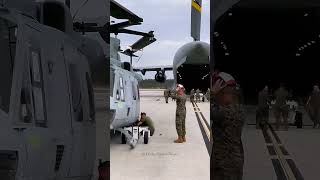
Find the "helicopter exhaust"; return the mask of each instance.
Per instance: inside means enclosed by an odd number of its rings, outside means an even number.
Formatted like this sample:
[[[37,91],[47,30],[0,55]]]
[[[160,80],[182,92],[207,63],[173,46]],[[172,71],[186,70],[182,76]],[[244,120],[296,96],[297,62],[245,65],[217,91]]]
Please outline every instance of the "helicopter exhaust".
[[[66,6],[70,9],[70,0],[66,0],[65,2]]]

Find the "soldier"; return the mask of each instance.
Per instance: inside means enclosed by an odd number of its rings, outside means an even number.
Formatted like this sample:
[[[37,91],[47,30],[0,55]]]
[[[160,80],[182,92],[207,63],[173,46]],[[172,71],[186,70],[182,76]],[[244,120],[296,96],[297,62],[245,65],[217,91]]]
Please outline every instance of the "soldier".
[[[285,130],[288,130],[288,118],[289,108],[286,102],[289,96],[289,94],[287,90],[285,89],[283,84],[281,82],[279,89],[276,90],[275,95],[276,101],[274,105],[274,112],[276,120],[276,130],[280,130],[279,129],[281,122],[281,117],[283,118],[284,126],[285,126]]]
[[[187,97],[186,96],[184,93],[184,89],[183,85],[179,84],[178,84],[176,89],[177,93],[176,97],[176,128],[178,136],[178,139],[175,140],[174,143],[181,143],[186,142],[185,136],[186,134],[185,127],[186,109],[186,105],[185,107]]]
[[[319,124],[320,118],[320,91],[318,86],[316,84],[313,88],[313,92],[311,94],[309,98],[306,106],[307,108],[308,113],[311,119],[314,123],[313,129],[314,127],[315,129],[317,125],[320,129],[320,122]]]
[[[206,95],[205,95],[207,100],[210,101],[210,89],[209,87],[206,93]]]
[[[194,89],[192,89],[190,93],[190,101],[193,102],[194,102],[194,92],[195,94]]]
[[[236,82],[232,76],[223,72],[213,74],[213,84],[211,88],[211,100],[212,104],[211,109],[211,117],[212,142],[213,142],[211,159],[210,159],[212,179],[217,180],[242,180],[244,159],[244,152],[241,137],[245,120],[244,113],[239,103],[238,93],[236,89]]]
[[[174,89],[171,91],[171,95],[170,95],[172,99],[172,101],[175,101],[176,94],[176,90]]]
[[[164,95],[166,103],[168,103],[168,99],[170,95],[170,90],[169,89],[165,89],[164,91]]]
[[[268,122],[269,114],[269,102],[270,104],[269,95],[269,91],[268,86],[265,86],[263,90],[259,92],[258,99],[257,119],[256,126],[257,129],[261,127],[262,128],[266,128],[267,122]]]
[[[200,90],[198,88],[196,91],[196,103],[200,102]]]
[[[153,136],[155,130],[153,122],[149,116],[148,115],[147,117],[145,112],[141,112],[141,116],[140,121],[139,120],[137,125],[140,126],[145,126],[149,127],[150,131],[150,136]]]

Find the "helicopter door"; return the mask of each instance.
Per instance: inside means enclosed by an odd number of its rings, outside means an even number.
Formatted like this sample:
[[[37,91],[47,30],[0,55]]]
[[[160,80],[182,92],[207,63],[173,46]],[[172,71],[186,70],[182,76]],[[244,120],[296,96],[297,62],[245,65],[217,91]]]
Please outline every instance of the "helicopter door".
[[[52,137],[51,132],[48,128],[48,120],[47,118],[48,106],[46,94],[45,80],[47,71],[46,66],[46,59],[44,51],[42,48],[41,36],[41,32],[34,28],[25,27],[24,31],[25,41],[25,62],[23,80],[20,97],[21,101],[21,111],[22,117],[21,122],[30,125],[22,131],[26,142],[27,162],[27,169],[25,176],[35,180],[45,179],[49,174],[53,175],[54,163],[49,163],[55,160],[55,147],[52,141]],[[42,164],[42,166],[37,166],[38,164]]]
[[[126,109],[125,113],[127,123],[129,123],[130,124],[132,120],[132,104],[133,106],[132,95],[131,84],[130,75],[126,74],[125,74],[124,78],[124,82],[125,96],[126,94],[125,99]]]
[[[24,44],[17,44],[17,31],[19,39],[22,35],[15,24],[1,17],[0,20],[0,55],[1,59],[0,72],[1,85],[0,92],[0,117],[1,121],[0,134],[0,143],[1,141],[0,150],[0,179],[5,179],[10,180],[19,179],[20,174],[19,169],[25,168],[26,160],[26,149],[24,139],[22,132],[27,125],[19,124],[16,128],[17,123],[15,122],[18,116],[18,111],[20,95],[21,79],[24,62],[22,58],[14,55],[19,54],[23,54],[24,50]]]
[[[116,101],[115,101],[117,108],[117,115],[116,119],[122,121],[127,121],[127,108],[125,92],[125,82],[123,74],[119,73],[117,74],[118,78],[117,77],[118,81],[117,83],[118,85],[116,89]]]
[[[132,91],[132,98],[131,115],[133,119],[134,120],[138,119],[138,115],[139,117],[138,113],[140,112],[136,112],[137,108],[136,101],[137,103],[137,92],[136,87],[133,80],[131,82],[130,80],[131,91],[132,89],[131,93]]]

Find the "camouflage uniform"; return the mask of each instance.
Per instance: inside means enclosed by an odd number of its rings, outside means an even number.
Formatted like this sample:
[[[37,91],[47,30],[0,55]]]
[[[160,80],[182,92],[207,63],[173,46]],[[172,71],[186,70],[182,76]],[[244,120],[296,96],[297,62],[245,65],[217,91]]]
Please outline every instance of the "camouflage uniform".
[[[145,118],[140,121],[144,122],[139,126],[148,126],[150,131],[150,135],[152,136],[153,135],[155,130],[153,122],[149,116],[146,116]]]
[[[242,180],[244,159],[244,152],[241,138],[242,130],[245,120],[243,111],[240,105],[234,105],[224,106],[212,105],[211,113],[212,133],[212,143],[213,141],[211,160],[210,162],[211,166],[211,173],[214,180]]]
[[[257,116],[256,123],[256,127],[257,129],[261,127],[264,128],[265,128],[269,118],[269,104],[268,106],[269,100],[269,96],[268,91],[262,90],[260,93],[259,91],[258,102]]]
[[[319,120],[320,122],[320,92],[314,92],[316,91],[312,92],[311,96],[310,97],[310,101],[308,107],[307,107],[309,115],[314,124],[314,128],[318,125],[320,128]]]
[[[288,90],[287,92],[284,88],[280,88],[275,92],[276,102],[274,105],[274,112],[276,120],[276,129],[279,129],[281,122],[281,117],[282,117],[284,122],[285,128],[286,129],[288,129],[288,119],[289,107],[286,103],[286,101],[289,95]]]
[[[175,101],[176,97],[176,90],[172,90],[171,93],[172,102],[173,101]]]
[[[200,90],[198,88],[196,91],[196,103],[200,102]]]
[[[168,100],[170,93],[169,89],[165,89],[167,90],[164,90],[164,95],[166,103],[168,103]]]
[[[177,95],[175,96],[176,100],[176,128],[178,136],[185,136],[186,134],[185,126],[186,110],[186,105],[185,107],[187,97],[186,96],[185,94],[181,95]]]
[[[206,93],[206,95],[205,95],[207,100],[210,101],[210,89],[208,89]]]
[[[193,102],[194,102],[194,90],[192,89],[190,93],[190,101]]]

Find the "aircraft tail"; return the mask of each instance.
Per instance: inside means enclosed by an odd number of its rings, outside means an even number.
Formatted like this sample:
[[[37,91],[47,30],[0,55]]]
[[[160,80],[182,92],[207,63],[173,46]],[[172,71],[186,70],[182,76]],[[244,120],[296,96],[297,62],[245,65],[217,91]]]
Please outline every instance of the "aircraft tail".
[[[191,35],[195,41],[200,41],[201,21],[201,17],[202,5],[202,0],[191,0]]]

